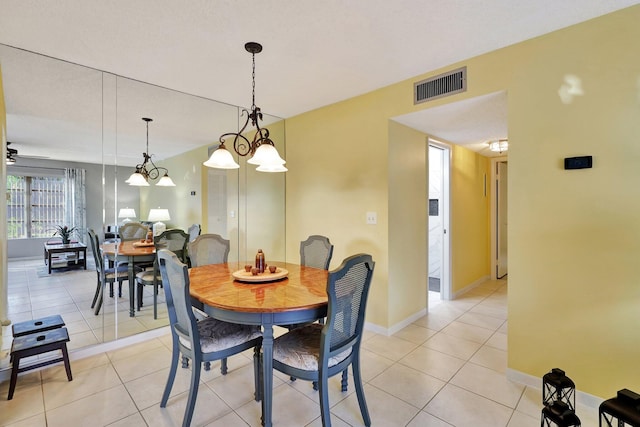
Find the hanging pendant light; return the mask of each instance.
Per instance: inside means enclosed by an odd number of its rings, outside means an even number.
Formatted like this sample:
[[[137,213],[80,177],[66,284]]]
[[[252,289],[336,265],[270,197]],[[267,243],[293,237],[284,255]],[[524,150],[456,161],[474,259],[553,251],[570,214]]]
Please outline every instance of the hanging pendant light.
[[[255,54],[262,52],[262,46],[255,42],[247,42],[244,49],[252,54],[252,104],[250,112],[243,108],[242,114],[247,114],[246,120],[239,132],[224,133],[219,139],[220,145],[203,164],[209,167],[221,169],[236,169],[240,167],[235,161],[225,145],[225,138],[233,136],[233,149],[238,156],[253,156],[246,162],[257,166],[256,171],[267,172],[286,172],[285,161],[278,153],[274,143],[269,137],[268,129],[260,127],[259,122],[263,117],[261,110],[255,104]],[[253,138],[250,142],[243,134],[250,122],[257,129]]]
[[[142,164],[137,164],[135,171],[125,182],[133,186],[149,186],[149,179],[154,180],[160,178],[156,185],[159,186],[175,186],[175,184],[169,176],[168,173],[168,169],[156,166],[151,158],[151,154],[149,154],[149,122],[154,120],[150,118],[142,118],[142,120],[146,122],[146,152],[143,153],[144,160]],[[153,167],[148,169],[148,165]],[[161,178],[160,177],[162,172],[164,172]]]
[[[508,140],[504,139],[502,140],[493,141],[489,142],[489,149],[494,152],[497,152],[501,153],[508,150]]]

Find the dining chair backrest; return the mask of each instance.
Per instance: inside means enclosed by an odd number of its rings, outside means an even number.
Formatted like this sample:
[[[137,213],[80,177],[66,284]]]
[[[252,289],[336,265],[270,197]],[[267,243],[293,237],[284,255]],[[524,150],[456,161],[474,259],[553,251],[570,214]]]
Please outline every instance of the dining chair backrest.
[[[333,246],[327,237],[319,235],[312,235],[300,243],[300,253],[301,265],[328,270],[333,251]]]
[[[191,299],[189,291],[189,279],[187,266],[179,260],[176,254],[166,249],[161,249],[157,253],[169,317],[170,326],[177,336],[188,342],[188,347],[192,352],[191,356],[196,352],[200,351],[200,341],[195,317],[191,305]]]
[[[128,222],[119,227],[119,236],[122,241],[140,240],[146,238],[148,227],[138,222]]]
[[[97,235],[93,229],[89,229],[88,234],[92,251],[94,258],[95,266],[98,274],[102,273],[103,269],[103,259],[101,255],[99,244],[99,239]]]
[[[187,233],[189,236],[189,241],[191,242],[195,240],[201,233],[201,228],[200,224],[193,224],[188,228]]]
[[[370,255],[364,254],[358,254],[345,259],[338,268],[329,272],[327,283],[328,305],[327,319],[322,336],[321,348],[330,349],[322,354],[322,362],[326,367],[329,359],[343,352],[360,343],[363,330],[366,304],[375,264]]]
[[[202,234],[188,244],[188,251],[191,264],[194,267],[211,264],[227,263],[230,248],[230,241],[217,234]]]
[[[160,249],[167,249],[176,254],[176,255],[181,262],[186,263],[186,251],[189,235],[180,229],[169,229],[154,237],[154,243],[157,252]]]

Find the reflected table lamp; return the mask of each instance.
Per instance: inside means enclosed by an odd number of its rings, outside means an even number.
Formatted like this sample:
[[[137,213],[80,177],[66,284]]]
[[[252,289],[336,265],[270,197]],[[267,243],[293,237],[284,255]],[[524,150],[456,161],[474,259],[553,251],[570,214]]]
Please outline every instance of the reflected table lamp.
[[[132,208],[121,208],[119,211],[118,217],[119,219],[123,219],[122,223],[126,223],[131,221],[131,218],[135,218],[136,217],[136,213],[134,209]]]
[[[160,234],[166,230],[166,225],[161,221],[167,221],[171,219],[169,213],[168,209],[156,208],[158,209],[150,209],[148,220],[149,222],[153,222],[153,235],[156,236]]]

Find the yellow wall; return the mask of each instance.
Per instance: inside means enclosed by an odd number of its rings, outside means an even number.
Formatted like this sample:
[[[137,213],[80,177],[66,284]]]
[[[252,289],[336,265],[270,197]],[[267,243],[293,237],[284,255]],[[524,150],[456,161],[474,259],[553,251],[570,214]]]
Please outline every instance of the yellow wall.
[[[516,71],[509,93],[509,223],[509,368],[539,376],[553,367],[562,367],[580,389],[601,397],[612,397],[621,387],[640,391],[640,377],[635,375],[640,354],[640,262],[640,222],[637,215],[640,210],[640,104],[640,58],[634,44],[640,37],[640,7],[637,6],[527,43],[528,63]],[[564,103],[557,94],[569,73],[581,79],[584,94]],[[567,171],[563,169],[563,157],[593,155],[593,169]]]
[[[634,374],[639,354],[640,291],[639,194],[640,134],[640,58],[634,44],[640,37],[640,5],[560,31],[458,63],[368,94],[287,119],[287,254],[291,259],[300,240],[312,233],[328,235],[336,246],[332,267],[354,252],[370,252],[377,262],[367,320],[388,329],[415,310],[414,301],[426,285],[403,276],[403,259],[425,249],[422,232],[426,200],[399,196],[400,206],[396,202],[397,183],[409,178],[396,176],[394,132],[404,132],[387,121],[395,116],[501,90],[508,93],[509,157],[509,369],[540,377],[554,367],[562,367],[577,384],[577,389],[605,398],[622,388],[640,389],[640,379]],[[488,200],[483,194],[484,175],[489,176],[489,160],[455,149],[453,158],[452,243],[454,292],[489,274],[488,241]],[[464,65],[468,67],[468,92],[414,106],[411,100],[413,82]],[[559,91],[569,73],[581,78],[585,94],[566,104],[560,101]],[[594,169],[564,172],[561,161],[565,156],[594,155]],[[365,225],[365,211],[378,212],[378,226]],[[417,229],[416,236],[397,248],[410,227]],[[466,215],[470,203],[478,216]],[[403,217],[399,210],[420,213]],[[404,218],[408,222],[403,228],[395,222]]]
[[[466,287],[486,278],[490,272],[490,260],[489,199],[490,159],[460,146],[453,146],[451,164],[451,232],[452,295],[464,291]]]
[[[428,186],[428,163],[427,136],[419,132],[394,122],[389,121],[389,149],[388,153],[389,175],[389,222],[388,261],[383,259],[379,264],[389,264],[387,305],[388,317],[386,324],[392,328],[415,315],[423,313],[427,304],[428,250],[428,217],[427,212]]]

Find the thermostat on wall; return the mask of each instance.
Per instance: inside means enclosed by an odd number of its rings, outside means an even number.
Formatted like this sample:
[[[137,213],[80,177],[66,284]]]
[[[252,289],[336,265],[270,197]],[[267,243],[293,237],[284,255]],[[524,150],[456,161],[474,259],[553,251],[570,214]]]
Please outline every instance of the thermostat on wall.
[[[581,156],[577,157],[564,158],[564,169],[566,170],[575,169],[592,168],[592,156]]]

